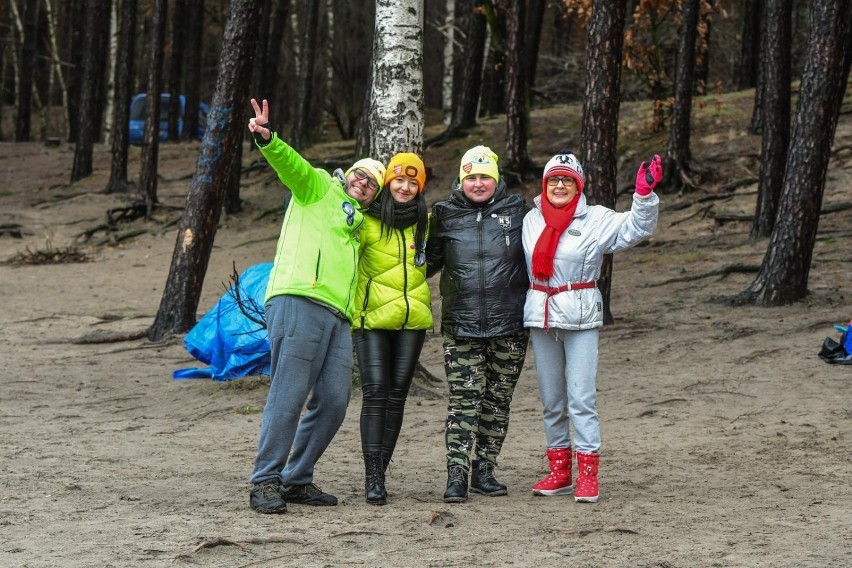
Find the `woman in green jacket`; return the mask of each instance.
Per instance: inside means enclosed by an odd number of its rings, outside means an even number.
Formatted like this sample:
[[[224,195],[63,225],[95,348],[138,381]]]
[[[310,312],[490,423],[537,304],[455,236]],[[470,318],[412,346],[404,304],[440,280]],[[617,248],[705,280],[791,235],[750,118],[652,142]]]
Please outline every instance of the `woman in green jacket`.
[[[422,160],[413,153],[399,153],[392,157],[386,171],[383,190],[364,213],[364,224],[361,231],[361,252],[355,301],[354,338],[362,385],[363,401],[360,421],[362,445],[365,463],[365,498],[369,504],[383,505],[387,500],[384,474],[393,453],[401,429],[406,399],[427,330],[433,327],[430,292],[426,280],[425,246],[428,214],[423,192],[425,170]]]

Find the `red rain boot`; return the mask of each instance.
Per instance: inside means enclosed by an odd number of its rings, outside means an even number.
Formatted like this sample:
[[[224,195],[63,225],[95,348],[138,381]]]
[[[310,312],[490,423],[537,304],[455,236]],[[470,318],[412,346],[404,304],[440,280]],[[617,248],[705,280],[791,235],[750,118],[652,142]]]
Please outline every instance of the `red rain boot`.
[[[570,494],[572,482],[571,471],[571,452],[570,448],[553,448],[547,450],[547,455],[551,472],[542,480],[536,483],[533,487],[533,493],[536,495],[551,496]]]
[[[576,452],[579,472],[575,489],[575,501],[593,503],[598,501],[599,495],[599,489],[597,476],[599,468],[599,454],[587,454]]]

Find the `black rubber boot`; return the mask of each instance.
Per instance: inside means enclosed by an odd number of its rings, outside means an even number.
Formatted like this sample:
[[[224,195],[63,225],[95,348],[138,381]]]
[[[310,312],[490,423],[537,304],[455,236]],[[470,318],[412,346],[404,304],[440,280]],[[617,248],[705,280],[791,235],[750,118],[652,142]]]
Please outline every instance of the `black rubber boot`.
[[[462,503],[466,501],[468,497],[468,472],[462,465],[450,465],[448,468],[448,474],[447,487],[443,497],[444,502],[451,503]]]
[[[494,476],[494,469],[495,465],[491,462],[484,460],[475,460],[472,465],[471,480],[471,490],[477,493],[489,496],[500,496],[507,495],[507,487],[499,482]]]
[[[384,505],[387,501],[387,493],[385,487],[384,467],[382,461],[382,457],[380,453],[364,454],[365,468],[365,494],[366,502],[373,505]]]

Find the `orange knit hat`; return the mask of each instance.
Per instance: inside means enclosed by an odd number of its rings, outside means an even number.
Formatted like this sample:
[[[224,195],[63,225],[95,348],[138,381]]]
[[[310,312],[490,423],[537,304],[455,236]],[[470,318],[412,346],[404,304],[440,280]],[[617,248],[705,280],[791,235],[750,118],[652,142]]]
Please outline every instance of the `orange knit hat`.
[[[390,160],[386,169],[384,180],[385,185],[389,184],[392,180],[402,176],[410,177],[416,180],[420,191],[423,191],[426,180],[426,174],[424,164],[420,157],[413,153],[404,152],[395,154]]]

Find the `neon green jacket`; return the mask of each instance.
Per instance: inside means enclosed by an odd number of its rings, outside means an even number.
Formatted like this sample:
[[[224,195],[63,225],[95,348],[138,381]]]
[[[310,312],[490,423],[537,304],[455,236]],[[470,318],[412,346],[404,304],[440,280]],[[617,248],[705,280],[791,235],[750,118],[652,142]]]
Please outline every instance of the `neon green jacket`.
[[[354,295],[356,286],[359,251],[358,234],[363,221],[358,202],[346,194],[342,182],[322,169],[314,168],[292,148],[274,134],[268,144],[259,149],[276,172],[280,181],[292,191],[292,198],[284,218],[272,270],[266,292],[265,302],[277,295],[294,295],[307,297],[325,304],[337,310],[351,321],[355,312]]]
[[[380,219],[365,214],[361,237],[361,256],[358,272],[358,283],[355,301],[357,308],[353,324],[354,328],[399,330],[404,329],[433,329],[430,291],[426,280],[425,252],[414,250],[416,224],[404,229],[393,229],[388,240],[387,226],[382,236]]]

